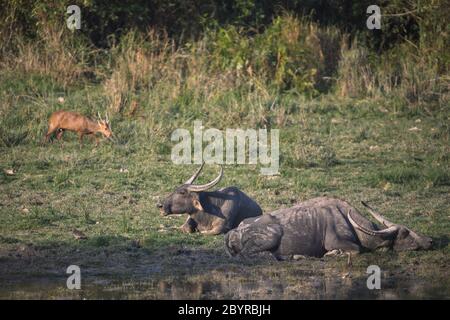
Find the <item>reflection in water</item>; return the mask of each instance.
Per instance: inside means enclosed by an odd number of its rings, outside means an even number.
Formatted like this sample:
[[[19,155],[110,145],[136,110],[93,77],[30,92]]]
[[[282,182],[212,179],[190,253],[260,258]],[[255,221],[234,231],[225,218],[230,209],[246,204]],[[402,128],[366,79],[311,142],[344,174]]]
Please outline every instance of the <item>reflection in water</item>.
[[[449,299],[449,291],[444,282],[420,280],[382,279],[382,290],[369,290],[366,286],[366,278],[339,277],[304,275],[288,282],[268,279],[250,280],[234,279],[228,276],[222,279],[204,280],[189,280],[170,278],[146,281],[125,281],[85,278],[82,290],[69,290],[65,288],[65,279],[56,279],[44,281],[33,281],[29,284],[20,284],[16,283],[4,286],[0,290],[0,298],[43,299],[167,299]]]
[[[355,279],[347,278],[343,279],[311,277],[307,279],[300,279],[294,283],[282,283],[269,280],[249,281],[198,282],[174,281],[160,280],[155,287],[153,298],[168,299],[441,299],[448,298],[445,288],[440,288],[425,281],[420,283],[411,281],[387,281],[388,285],[380,290],[368,290],[366,284],[366,278]]]

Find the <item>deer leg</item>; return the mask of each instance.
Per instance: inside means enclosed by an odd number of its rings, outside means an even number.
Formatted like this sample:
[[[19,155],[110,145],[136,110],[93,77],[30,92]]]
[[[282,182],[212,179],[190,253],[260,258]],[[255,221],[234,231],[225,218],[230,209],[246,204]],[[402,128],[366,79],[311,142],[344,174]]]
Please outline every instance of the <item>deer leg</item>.
[[[60,141],[60,147],[63,148],[63,143],[62,136],[64,132],[64,129],[59,128],[56,135],[57,140]]]
[[[47,132],[44,138],[44,142],[48,143],[47,142],[49,141],[50,137],[54,132],[57,128],[51,127],[49,127]]]
[[[62,136],[64,132],[64,129],[58,129],[56,136],[57,140],[61,140]]]
[[[79,137],[80,149],[82,146],[82,142],[83,144],[82,140],[83,142],[84,133],[80,132],[79,135],[78,133]]]

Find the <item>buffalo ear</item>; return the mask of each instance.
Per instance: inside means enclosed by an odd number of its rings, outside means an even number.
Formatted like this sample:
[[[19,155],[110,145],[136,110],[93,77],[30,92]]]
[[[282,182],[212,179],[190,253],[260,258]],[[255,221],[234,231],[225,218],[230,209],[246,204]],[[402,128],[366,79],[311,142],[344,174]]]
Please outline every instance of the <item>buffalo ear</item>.
[[[204,210],[199,200],[200,199],[193,199],[193,206],[199,211],[204,211]]]

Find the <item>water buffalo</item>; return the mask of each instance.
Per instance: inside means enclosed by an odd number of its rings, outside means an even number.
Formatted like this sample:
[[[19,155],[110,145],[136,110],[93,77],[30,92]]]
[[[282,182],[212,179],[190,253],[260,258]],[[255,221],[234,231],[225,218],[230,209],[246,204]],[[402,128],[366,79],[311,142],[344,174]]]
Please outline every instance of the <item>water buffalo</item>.
[[[239,254],[245,256],[260,252],[267,251],[271,252],[276,259],[281,260],[287,259],[297,256],[308,256],[321,257],[325,255],[345,253],[350,255],[354,253],[381,248],[391,248],[395,250],[408,250],[429,249],[432,245],[432,239],[416,233],[404,226],[390,222],[363,202],[363,204],[377,221],[384,226],[381,228],[364,217],[356,209],[346,202],[338,199],[323,197],[319,197],[301,203],[291,208],[283,209],[255,218],[246,219],[235,229],[228,232],[225,236],[225,249],[232,256]]]
[[[181,228],[184,232],[191,233],[197,231],[206,234],[215,235],[224,233],[238,226],[240,222],[247,218],[259,216],[263,213],[258,204],[244,193],[235,187],[229,187],[211,192],[205,191],[215,186],[221,179],[223,175],[223,167],[215,180],[203,185],[194,185],[193,183],[200,173],[204,165],[204,162],[195,174],[165,199],[164,203],[158,205],[163,215],[178,214],[186,213],[190,215]]]

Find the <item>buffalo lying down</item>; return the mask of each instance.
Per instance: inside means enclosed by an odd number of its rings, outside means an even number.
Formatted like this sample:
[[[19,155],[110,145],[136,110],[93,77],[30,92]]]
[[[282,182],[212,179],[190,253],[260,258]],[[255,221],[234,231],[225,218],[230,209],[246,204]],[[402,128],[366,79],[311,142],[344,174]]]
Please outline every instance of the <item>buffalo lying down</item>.
[[[419,235],[406,227],[391,222],[371,209],[367,204],[363,203],[375,219],[384,226],[381,228],[364,217],[353,207],[346,202],[338,199],[320,197],[303,202],[291,208],[283,209],[255,218],[246,219],[235,229],[227,233],[225,237],[225,246],[228,253],[232,256],[240,254],[245,256],[264,251],[269,251],[279,260],[291,258],[295,255],[321,257],[326,254],[353,253],[385,247],[400,251],[405,250],[430,249],[432,242],[431,238]]]
[[[229,187],[211,192],[205,191],[215,186],[221,180],[223,173],[223,168],[218,176],[212,181],[203,185],[193,185],[193,183],[200,173],[204,165],[203,163],[196,173],[181,186],[176,189],[171,195],[167,197],[163,204],[159,205],[163,215],[188,213],[190,215],[181,228],[184,232],[191,233],[197,231],[206,234],[217,235],[228,231],[238,226],[240,222],[247,218],[260,216],[262,211],[259,205],[236,187]]]

